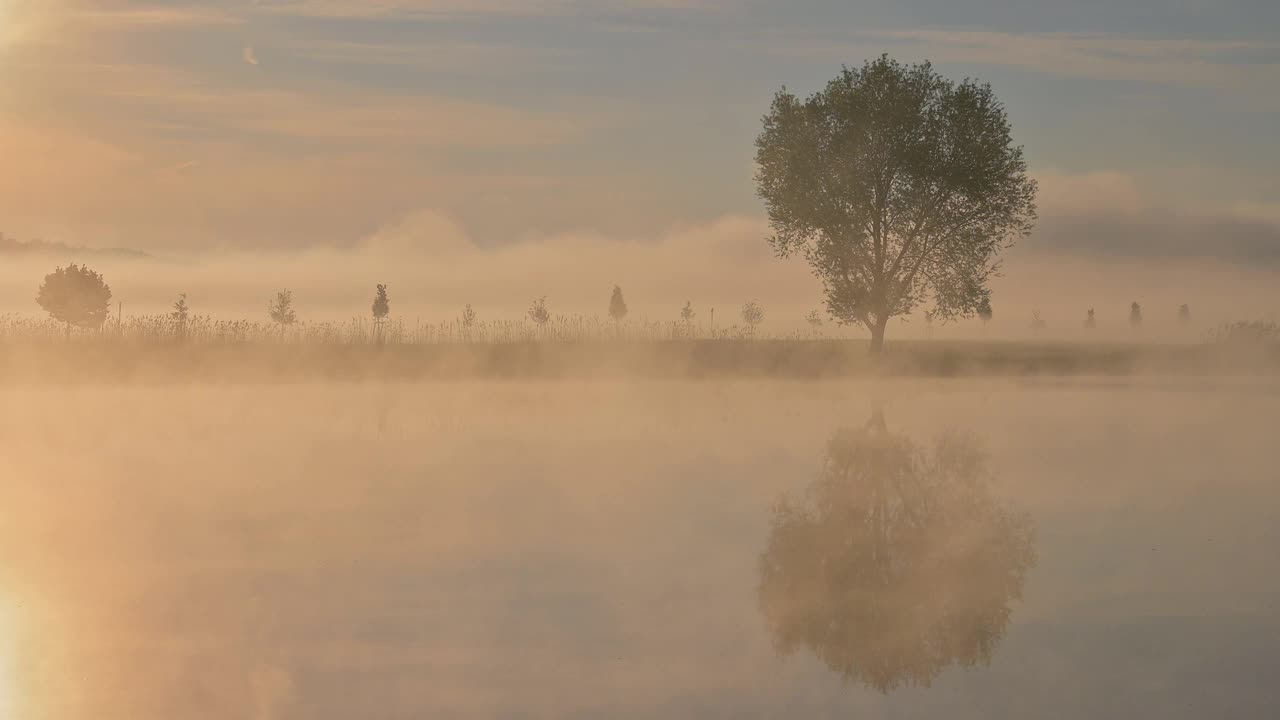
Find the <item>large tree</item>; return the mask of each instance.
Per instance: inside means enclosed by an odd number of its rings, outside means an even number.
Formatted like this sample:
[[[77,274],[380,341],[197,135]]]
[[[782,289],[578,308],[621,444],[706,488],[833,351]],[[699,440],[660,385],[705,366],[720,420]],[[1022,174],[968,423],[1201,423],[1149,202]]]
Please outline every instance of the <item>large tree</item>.
[[[109,303],[112,295],[110,288],[100,274],[84,266],[79,266],[73,263],[65,268],[60,267],[46,276],[39,287],[36,302],[54,319],[64,324],[68,338],[72,326],[90,329],[100,329],[109,313]]]
[[[887,321],[931,301],[934,317],[944,321],[971,315],[989,301],[988,279],[999,270],[999,253],[1034,226],[1036,182],[1028,176],[1022,148],[1013,144],[1006,111],[989,86],[967,79],[957,84],[938,75],[929,63],[905,65],[884,56],[855,69],[846,68],[821,91],[803,100],[783,89],[777,94],[756,143],[758,193],[765,203],[774,235],[769,239],[779,256],[803,255],[823,284],[828,312],[841,323],[864,325],[872,334],[872,352],[881,350]]]

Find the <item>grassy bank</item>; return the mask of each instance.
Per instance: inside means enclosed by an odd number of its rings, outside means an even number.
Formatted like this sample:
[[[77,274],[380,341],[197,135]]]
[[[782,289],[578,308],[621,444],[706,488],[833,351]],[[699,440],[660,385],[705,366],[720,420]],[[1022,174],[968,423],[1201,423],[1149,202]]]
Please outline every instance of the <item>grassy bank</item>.
[[[937,377],[984,376],[1175,374],[1280,374],[1280,348],[1273,346],[1242,348],[1209,344],[1181,345],[955,342],[893,342],[878,359],[869,354],[865,340],[681,340],[638,342],[561,342],[449,343],[413,345],[299,344],[262,342],[213,344],[142,343],[104,339],[85,342],[0,342],[0,383],[219,382],[278,382],[386,380],[423,381],[473,377],[499,379],[566,379],[599,377],[704,378],[721,376],[811,379],[876,375]]]

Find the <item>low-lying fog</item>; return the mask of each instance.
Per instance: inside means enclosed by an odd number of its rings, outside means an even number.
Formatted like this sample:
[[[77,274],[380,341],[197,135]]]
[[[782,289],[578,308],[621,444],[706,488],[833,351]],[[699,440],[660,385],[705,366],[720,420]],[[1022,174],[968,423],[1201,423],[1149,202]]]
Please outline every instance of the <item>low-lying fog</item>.
[[[633,321],[674,322],[689,301],[699,326],[722,328],[741,323],[740,310],[745,302],[757,301],[765,311],[761,332],[772,335],[811,330],[804,316],[816,309],[823,314],[821,286],[802,259],[778,260],[764,240],[771,232],[760,218],[736,217],[626,240],[587,233],[529,238],[494,247],[479,246],[463,229],[441,216],[426,212],[403,220],[343,249],[205,252],[157,251],[153,260],[74,252],[6,257],[0,264],[0,307],[6,313],[43,317],[34,299],[40,280],[57,265],[78,261],[102,273],[112,289],[112,312],[120,302],[125,316],[168,312],[178,295],[185,292],[192,313],[265,322],[267,302],[282,288],[292,289],[299,321],[340,321],[368,317],[376,283],[390,285],[391,317],[411,326],[457,320],[465,304],[472,304],[480,321],[521,321],[533,300],[544,296],[552,314],[606,317],[612,286],[621,286]],[[1142,258],[1054,255],[1039,247],[1017,245],[1004,258],[1004,274],[992,281],[993,320],[986,326],[975,318],[927,329],[921,306],[913,317],[892,320],[888,338],[1042,339],[1200,341],[1207,331],[1223,323],[1276,318],[1280,310],[1274,266],[1193,258]],[[1144,323],[1137,337],[1129,326],[1132,302],[1141,304]],[[828,319],[822,333],[866,337],[860,328],[836,329]],[[1083,328],[1088,309],[1096,310],[1096,329]],[[1179,307],[1189,305],[1191,322],[1180,321]],[[1044,326],[1032,332],[1036,313]]]
[[[1280,536],[1275,419],[1280,417],[1280,387],[1273,379],[794,382],[730,381],[3,388],[0,421],[0,718],[785,717],[1264,717],[1280,704],[1280,689],[1263,679],[1280,661],[1280,578],[1272,571]]]

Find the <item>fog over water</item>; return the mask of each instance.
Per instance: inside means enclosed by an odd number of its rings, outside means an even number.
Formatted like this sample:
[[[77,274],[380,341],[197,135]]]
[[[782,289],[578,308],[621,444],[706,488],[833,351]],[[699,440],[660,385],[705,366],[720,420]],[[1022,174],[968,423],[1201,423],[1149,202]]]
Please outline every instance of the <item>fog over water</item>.
[[[782,718],[1196,720],[1280,718],[1280,432],[1280,4],[1273,0],[1053,2],[971,0],[0,0],[0,720],[392,720]]]
[[[494,382],[3,387],[0,422],[0,718],[779,717],[1265,717],[1280,704],[1280,691],[1264,678],[1280,659],[1280,581],[1271,569],[1280,538],[1274,421],[1280,414],[1280,387],[1273,378],[790,381],[775,380]],[[818,518],[844,513],[851,535],[815,533],[798,546],[779,534],[781,500]],[[856,518],[897,517],[900,525],[861,525]]]

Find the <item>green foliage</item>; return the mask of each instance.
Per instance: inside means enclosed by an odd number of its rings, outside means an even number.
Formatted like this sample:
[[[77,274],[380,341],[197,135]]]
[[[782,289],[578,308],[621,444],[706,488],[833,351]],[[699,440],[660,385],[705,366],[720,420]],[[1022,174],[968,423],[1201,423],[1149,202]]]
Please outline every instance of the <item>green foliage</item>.
[[[73,263],[65,268],[59,267],[45,277],[38,290],[36,301],[52,318],[65,326],[68,333],[72,326],[89,329],[100,329],[108,316],[111,291],[101,275],[85,266],[78,266]]]
[[[938,75],[929,64],[903,65],[884,56],[857,69],[846,68],[821,91],[803,100],[784,89],[777,94],[756,143],[758,195],[764,200],[774,234],[770,241],[779,256],[803,255],[823,284],[828,312],[840,322],[861,324],[873,332],[873,348],[878,348],[889,317],[909,314],[919,304],[930,298],[942,322],[974,313],[989,296],[987,281],[999,270],[998,253],[1034,226],[1036,183],[1028,175],[1022,149],[1013,144],[1007,114],[989,86],[966,80],[957,84]]]

